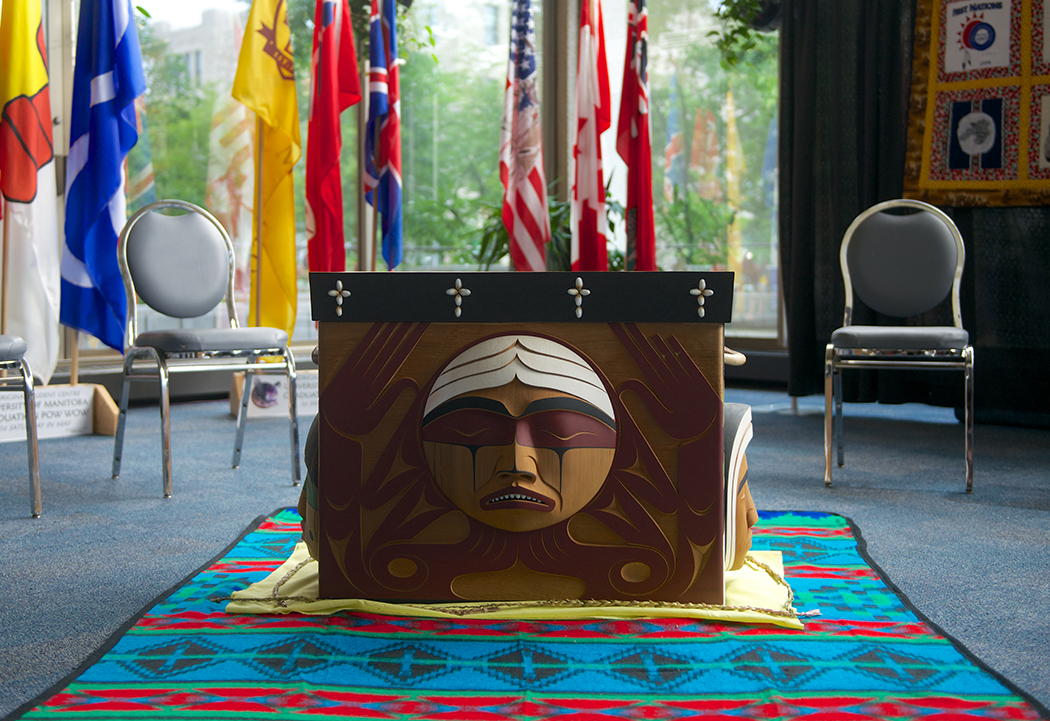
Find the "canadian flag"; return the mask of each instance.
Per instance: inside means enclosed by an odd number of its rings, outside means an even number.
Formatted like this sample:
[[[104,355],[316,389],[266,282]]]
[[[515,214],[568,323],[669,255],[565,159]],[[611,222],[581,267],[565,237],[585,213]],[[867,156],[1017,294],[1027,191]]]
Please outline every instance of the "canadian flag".
[[[603,271],[608,269],[607,240],[607,222],[600,138],[601,134],[611,126],[611,102],[600,0],[582,0],[576,92],[576,108],[577,120],[574,150],[574,180],[571,207],[571,266],[573,271]]]

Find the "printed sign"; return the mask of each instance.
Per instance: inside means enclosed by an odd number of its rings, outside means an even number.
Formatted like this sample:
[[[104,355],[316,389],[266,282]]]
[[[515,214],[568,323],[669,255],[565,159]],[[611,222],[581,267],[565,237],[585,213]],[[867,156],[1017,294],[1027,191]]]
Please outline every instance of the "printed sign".
[[[1010,60],[1010,34],[1011,0],[977,1],[948,2],[945,7],[944,69],[946,73],[969,72],[986,68],[1008,67]]]
[[[38,439],[43,439],[93,434],[93,402],[95,386],[89,384],[75,386],[61,385],[36,387],[35,394]],[[6,391],[0,397],[0,442],[26,441],[24,404],[24,398],[21,391]]]
[[[287,379],[283,374],[258,374],[253,376],[248,407],[248,418],[277,417],[288,418]],[[318,372],[314,370],[296,372],[296,388],[297,412],[300,417],[311,417],[317,414],[318,406]]]

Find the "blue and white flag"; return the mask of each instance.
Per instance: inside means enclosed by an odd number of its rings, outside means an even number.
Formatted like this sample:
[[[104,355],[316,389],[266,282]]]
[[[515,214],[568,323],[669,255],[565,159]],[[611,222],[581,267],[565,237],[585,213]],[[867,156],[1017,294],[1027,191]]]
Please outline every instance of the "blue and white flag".
[[[375,190],[378,186],[378,209],[382,217],[382,244],[384,257],[391,271],[401,262],[403,251],[400,106],[398,49],[395,0],[372,0],[370,22],[369,112],[366,142],[366,159],[364,177],[364,188],[369,203],[375,204]]]
[[[70,148],[66,170],[65,246],[61,264],[62,281],[60,319],[63,324],[91,334],[110,347],[122,351],[127,315],[127,301],[117,258],[117,240],[126,218],[123,165],[125,157],[139,139],[134,102],[146,89],[138,38],[130,0],[81,0],[73,88]]]

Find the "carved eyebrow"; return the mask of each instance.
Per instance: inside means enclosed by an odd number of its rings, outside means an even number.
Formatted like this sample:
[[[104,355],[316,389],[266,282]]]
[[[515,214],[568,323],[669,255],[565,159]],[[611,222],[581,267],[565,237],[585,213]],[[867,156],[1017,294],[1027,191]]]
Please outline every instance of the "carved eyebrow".
[[[468,396],[449,400],[435,408],[423,418],[422,425],[426,425],[445,415],[461,410],[469,409],[486,411],[509,417],[513,417],[509,410],[501,402],[488,398]]]
[[[616,421],[591,404],[573,397],[555,397],[536,400],[528,405],[520,417],[542,412],[561,410],[579,413],[593,418],[616,431]],[[487,411],[510,418],[515,418],[503,403],[493,399],[481,397],[465,396],[448,401],[435,408],[423,418],[422,425],[426,425],[447,414],[466,409]]]
[[[522,414],[522,417],[535,413],[556,410],[562,410],[574,412],[589,416],[599,421],[613,430],[616,431],[616,424],[614,420],[599,409],[587,402],[571,397],[555,397],[537,400],[530,403]]]

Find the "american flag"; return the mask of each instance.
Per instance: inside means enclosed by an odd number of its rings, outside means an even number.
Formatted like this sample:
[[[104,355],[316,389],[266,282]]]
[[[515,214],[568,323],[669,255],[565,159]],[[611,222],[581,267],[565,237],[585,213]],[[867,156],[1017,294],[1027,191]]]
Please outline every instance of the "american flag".
[[[382,217],[382,241],[383,255],[391,271],[402,261],[403,251],[400,104],[395,0],[372,0],[370,24],[369,115],[366,142],[366,155],[364,187],[369,203],[375,205],[378,188],[378,209]]]
[[[648,32],[645,0],[631,0],[628,5],[628,32],[620,110],[617,128],[617,151],[628,166],[626,219],[627,239],[626,270],[657,271],[655,255],[655,235],[652,190],[652,165],[650,131],[650,106],[647,61]]]
[[[571,208],[572,239],[571,250],[572,270],[604,271],[608,269],[607,242],[607,222],[600,138],[601,134],[609,128],[611,119],[611,102],[600,0],[582,0],[576,91],[576,140],[574,148],[574,181]]]
[[[517,271],[540,271],[545,269],[544,246],[550,239],[550,228],[546,197],[546,182],[543,168],[542,139],[537,81],[538,77],[535,48],[535,30],[531,0],[515,0],[513,4],[509,57],[500,143],[500,174],[504,189],[502,217],[510,239],[510,255]]]

